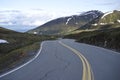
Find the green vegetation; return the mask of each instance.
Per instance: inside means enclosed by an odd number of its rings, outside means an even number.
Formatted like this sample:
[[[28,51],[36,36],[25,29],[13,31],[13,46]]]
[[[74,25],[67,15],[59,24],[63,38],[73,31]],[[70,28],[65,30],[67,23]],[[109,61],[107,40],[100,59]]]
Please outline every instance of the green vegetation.
[[[107,29],[120,27],[119,24],[120,26],[120,11],[114,10],[115,11],[108,13],[110,14],[106,13],[102,16],[100,16],[92,20],[86,24],[82,26],[78,29],[76,30],[80,30],[93,29],[97,29],[95,30],[103,29]]]
[[[113,49],[120,51],[120,36],[119,38],[120,34],[120,27],[117,28],[114,28],[101,30],[87,31],[83,31],[79,33],[71,34],[65,36],[65,38],[69,38],[76,39],[77,42],[80,42],[94,45]]]
[[[100,23],[116,23],[118,19],[119,21],[120,19],[120,11],[114,10],[113,13],[109,14],[101,19],[99,22]]]
[[[40,42],[44,41],[42,40],[55,39],[55,37],[56,36],[45,36],[48,35],[57,35],[56,37],[60,37],[61,36],[66,35],[65,38],[71,38],[75,39],[79,42],[81,42],[95,45],[118,50],[120,51],[120,42],[119,44],[120,38],[119,39],[120,33],[120,11],[116,11],[116,10],[112,13],[108,14],[103,17],[103,13],[98,11],[92,11],[86,12],[80,15],[74,15],[72,16],[59,18],[48,22],[34,29],[28,31],[28,33],[20,33],[10,30],[2,28],[0,28],[0,39],[3,39],[8,41],[10,43],[1,43],[0,46],[0,72],[4,69],[10,67],[14,64],[16,64],[16,63],[24,58],[28,58],[34,55],[36,55],[35,54],[40,46]],[[30,33],[32,34],[27,34]],[[38,34],[40,35],[35,35]],[[96,17],[95,15],[96,13]]]
[[[50,36],[46,36],[31,34],[23,33],[19,33],[14,31],[2,28],[0,28],[0,39],[3,39],[8,41],[10,43],[1,43],[0,46],[0,73],[3,69],[8,68],[13,66],[13,64],[14,64],[20,60],[27,57],[30,57],[36,54],[38,49],[40,48],[40,42],[44,41],[43,40],[53,39],[55,38]]]
[[[120,51],[120,36],[119,38],[120,34],[120,11],[114,10],[114,11],[108,14],[108,13],[101,17],[101,16],[91,21],[85,25],[76,30],[65,36],[65,38],[70,38],[75,39],[79,42],[90,44],[94,45],[108,48],[113,49]]]

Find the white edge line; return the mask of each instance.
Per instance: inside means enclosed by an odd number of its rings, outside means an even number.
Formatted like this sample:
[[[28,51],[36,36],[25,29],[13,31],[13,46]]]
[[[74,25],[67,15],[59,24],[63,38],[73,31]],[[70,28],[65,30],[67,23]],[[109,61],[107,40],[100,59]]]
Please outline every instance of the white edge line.
[[[43,47],[44,42],[42,42],[39,50],[35,57],[30,60],[24,64],[12,70],[1,75],[0,74],[0,78],[1,78],[13,72],[18,70],[27,65],[37,58],[40,54],[42,50],[42,45]]]

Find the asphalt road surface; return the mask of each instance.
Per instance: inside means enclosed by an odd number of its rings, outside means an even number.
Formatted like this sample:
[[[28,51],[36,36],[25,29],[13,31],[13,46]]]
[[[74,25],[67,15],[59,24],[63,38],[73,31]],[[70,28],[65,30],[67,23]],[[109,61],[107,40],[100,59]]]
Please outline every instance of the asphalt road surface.
[[[0,80],[120,80],[120,53],[105,49],[80,43],[74,42],[74,40],[64,39],[60,39],[62,40],[50,41],[45,41],[43,42],[41,47],[42,47],[37,56],[28,63],[23,65],[22,67],[14,69],[13,71],[6,73],[0,76]]]

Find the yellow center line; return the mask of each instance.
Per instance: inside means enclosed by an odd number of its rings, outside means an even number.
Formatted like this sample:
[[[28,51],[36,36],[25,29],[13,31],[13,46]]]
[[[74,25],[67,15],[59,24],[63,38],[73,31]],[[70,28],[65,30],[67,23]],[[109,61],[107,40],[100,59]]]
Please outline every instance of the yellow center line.
[[[67,45],[60,41],[59,42],[60,44],[65,47],[69,49],[74,53],[81,59],[83,66],[83,71],[82,80],[94,80],[94,78],[92,70],[88,61],[80,52],[73,48]]]

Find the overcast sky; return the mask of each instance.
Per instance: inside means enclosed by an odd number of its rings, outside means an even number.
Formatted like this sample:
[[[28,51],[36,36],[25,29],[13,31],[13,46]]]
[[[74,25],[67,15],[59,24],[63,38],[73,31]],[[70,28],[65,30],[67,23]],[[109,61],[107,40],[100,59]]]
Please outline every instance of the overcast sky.
[[[20,24],[22,24],[27,25],[25,24],[31,25],[35,25],[37,26],[43,24],[48,21],[59,17],[72,15],[79,14],[82,12],[92,10],[99,10],[103,12],[106,12],[111,11],[116,9],[119,10],[120,8],[120,1],[118,0],[0,0],[0,26],[3,23],[11,24],[11,25],[15,23]]]
[[[83,11],[94,10],[100,10],[105,12],[108,11],[115,9],[118,9],[120,5],[120,1],[118,0],[0,0],[0,8],[3,9],[13,9],[17,10],[15,9],[19,10],[18,9],[22,10],[31,9],[41,9],[54,12],[69,12],[74,13]]]

